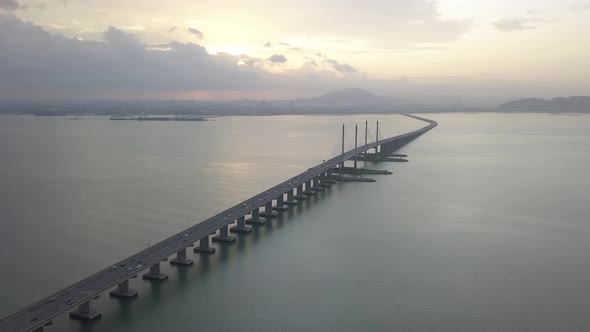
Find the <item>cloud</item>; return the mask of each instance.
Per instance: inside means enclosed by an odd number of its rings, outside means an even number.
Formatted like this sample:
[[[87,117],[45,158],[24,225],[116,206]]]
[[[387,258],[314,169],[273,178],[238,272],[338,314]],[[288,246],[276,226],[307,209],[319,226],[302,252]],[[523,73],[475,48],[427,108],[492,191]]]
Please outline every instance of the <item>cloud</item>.
[[[271,47],[271,43],[270,42],[266,42],[264,45],[265,48]]]
[[[571,9],[574,10],[590,10],[590,3],[585,3],[587,4],[576,4],[571,6]]]
[[[274,54],[268,58],[268,62],[269,61],[273,63],[285,63],[287,62],[287,58],[283,55],[278,54]]]
[[[132,53],[136,53],[136,55],[143,54],[146,47],[139,41],[135,35],[126,32],[113,26],[109,26],[106,31],[103,32],[103,38],[108,42],[109,46],[116,48],[117,50]]]
[[[333,69],[342,74],[354,74],[359,73],[357,69],[345,63],[340,63],[337,61],[333,59],[326,59],[325,62],[330,65],[331,65]]]
[[[171,33],[177,30],[178,28],[177,26],[173,26],[167,31],[170,33]]]
[[[239,91],[245,95],[250,91],[324,91],[362,83],[350,81],[340,73],[354,73],[356,69],[335,60],[329,64],[321,64],[309,61],[299,69],[281,68],[281,72],[276,72],[276,65],[287,62],[285,55],[275,54],[266,59],[242,55],[236,56],[224,53],[210,54],[205,47],[196,43],[171,42],[154,44],[148,44],[141,41],[138,36],[115,26],[109,26],[101,33],[102,41],[80,40],[49,33],[39,26],[22,20],[12,15],[0,15],[0,95],[0,99],[62,98],[66,99],[79,98],[99,99],[120,96],[132,99],[136,96],[150,95],[151,99],[187,91]],[[359,75],[354,79],[363,79]],[[268,71],[273,66],[273,72]]]
[[[447,43],[455,41],[468,32],[473,24],[468,20],[447,19],[442,17],[438,8],[438,0],[341,0],[335,1],[299,0],[285,2],[280,6],[281,12],[267,14],[269,22],[279,27],[288,34],[297,34],[301,32],[301,27],[305,27],[306,37],[311,38],[324,35],[345,37],[350,39],[365,40],[374,48],[383,49],[405,48],[417,43]],[[288,18],[280,13],[291,13]]]
[[[183,94],[198,91],[224,92],[228,91],[239,92],[243,97],[267,94],[267,98],[272,98],[274,92],[279,91],[300,95],[316,95],[322,92],[353,86],[358,86],[378,93],[395,92],[401,94],[486,94],[493,90],[506,95],[534,94],[536,87],[488,81],[466,80],[461,81],[416,79],[393,80],[369,78],[352,65],[325,54],[310,54],[301,67],[279,66],[267,59],[242,55],[238,56],[223,53],[211,54],[202,45],[175,41],[147,44],[136,35],[116,26],[107,27],[95,40],[83,40],[50,33],[41,27],[12,15],[0,15],[0,100],[63,99],[148,98],[188,98]],[[562,92],[568,87],[578,87],[573,84],[556,85]],[[301,44],[288,40],[295,45]]]
[[[534,27],[527,26],[527,19],[521,18],[503,18],[492,23],[492,26],[499,31],[504,32],[519,31],[532,28]]]
[[[243,54],[239,56],[239,64],[242,64],[253,67],[263,62],[263,60],[253,57],[251,57]]]
[[[195,28],[190,27],[186,29],[188,30],[188,32],[194,35],[199,39],[203,39],[204,35],[201,31]]]
[[[537,18],[502,18],[492,23],[492,26],[497,30],[501,32],[511,32],[537,28],[540,23],[547,22],[543,19]]]
[[[246,89],[264,84],[260,78],[267,73],[238,65],[239,58],[225,54],[211,56],[203,46],[192,43],[171,42],[156,48],[150,48],[135,36],[113,26],[108,27],[102,34],[104,41],[88,41],[66,38],[60,35],[48,33],[40,27],[10,15],[0,15],[0,99],[18,95],[29,96],[37,94],[60,95],[71,96],[83,91],[98,96],[115,91],[131,94],[139,92],[151,91],[206,90]]]
[[[0,13],[5,12],[11,13],[18,9],[25,11],[32,8],[35,9],[43,10],[47,7],[47,3],[39,1],[29,1],[23,4],[22,1],[16,0],[0,0]]]
[[[0,10],[3,10],[12,11],[16,10],[21,7],[20,6],[19,2],[18,2],[15,0],[0,0]]]

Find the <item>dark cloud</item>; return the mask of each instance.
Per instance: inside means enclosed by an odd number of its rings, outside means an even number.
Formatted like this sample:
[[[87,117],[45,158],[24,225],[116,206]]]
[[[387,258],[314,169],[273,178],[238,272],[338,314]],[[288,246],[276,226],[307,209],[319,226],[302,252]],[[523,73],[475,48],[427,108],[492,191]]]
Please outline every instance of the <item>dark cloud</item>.
[[[194,35],[199,39],[203,39],[204,35],[201,31],[195,28],[188,27],[190,28],[186,29],[188,30],[188,32]]]
[[[110,91],[132,94],[138,92],[154,91],[158,92],[190,90],[216,90],[257,88],[266,83],[260,79],[267,73],[238,65],[239,58],[228,55],[210,55],[203,46],[192,43],[169,42],[154,49],[138,40],[135,36],[115,27],[109,27],[103,34],[104,41],[85,41],[48,33],[40,27],[10,15],[0,15],[0,89],[0,99],[14,96],[13,92],[17,92],[21,95],[32,96],[39,93],[74,96],[79,92],[91,92],[97,96]]]
[[[20,8],[20,3],[15,0],[0,0],[0,9],[8,10],[9,11],[13,11],[19,8]]]
[[[125,47],[139,47],[139,48],[143,47],[137,39],[135,35],[126,32],[113,26],[109,26],[106,31],[103,32],[103,36],[105,40],[115,45]]]
[[[278,54],[274,54],[268,58],[268,62],[269,61],[273,63],[285,63],[287,62],[287,58],[283,55]]]
[[[177,30],[178,28],[177,26],[173,26],[167,31],[170,33],[171,33]]]
[[[333,69],[340,73],[345,74],[354,74],[359,73],[357,69],[345,63],[340,63],[337,61],[333,59],[328,59],[324,61],[330,65],[331,65]]]
[[[260,60],[255,58],[244,55],[241,55],[240,57],[240,61],[244,64],[248,66],[254,66],[259,63]]]
[[[18,9],[25,11],[31,8],[35,8],[41,10],[47,8],[47,3],[39,1],[32,1],[25,3],[20,2],[22,1],[14,0],[0,0],[0,14],[2,11],[9,12],[13,12]]]
[[[196,43],[183,43],[175,41],[148,46],[135,36],[115,27],[109,27],[102,33],[103,41],[80,40],[49,33],[37,25],[23,21],[16,16],[0,14],[0,99],[18,100],[52,98],[71,99],[78,98],[99,99],[120,96],[131,99],[149,96],[153,98],[165,98],[176,93],[200,90],[240,91],[246,94],[250,91],[272,91],[276,90],[311,94],[353,86],[358,86],[375,91],[395,91],[401,94],[426,93],[457,95],[461,93],[472,94],[487,93],[491,90],[510,95],[519,94],[536,94],[534,88],[486,81],[473,80],[446,84],[442,80],[435,83],[407,80],[381,80],[369,79],[351,65],[329,58],[322,54],[310,56],[300,69],[286,68],[279,73],[270,73],[263,69],[274,65],[268,59],[222,54],[209,54],[204,47]],[[556,86],[564,91],[565,87]]]
[[[271,47],[271,43],[270,42],[266,42],[264,45],[264,47],[269,48],[267,47]]]

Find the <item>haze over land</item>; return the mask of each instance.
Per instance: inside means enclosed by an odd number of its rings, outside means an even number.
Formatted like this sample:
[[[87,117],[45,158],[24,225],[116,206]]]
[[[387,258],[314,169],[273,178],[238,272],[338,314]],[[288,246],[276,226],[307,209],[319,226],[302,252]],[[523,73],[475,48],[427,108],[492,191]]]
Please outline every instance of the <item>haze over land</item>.
[[[20,102],[0,102],[0,113],[47,115],[153,115],[160,114],[213,116],[224,115],[269,115],[292,114],[320,114],[401,113],[473,112],[536,112],[559,113],[590,113],[590,97],[584,96],[555,98],[548,100],[533,98],[514,100],[495,107],[464,107],[460,98],[423,96],[417,103],[410,99],[380,96],[358,88],[349,88],[328,93],[318,97],[289,100],[259,100],[247,99],[223,101],[186,100],[102,101]]]
[[[158,1],[126,1],[0,0],[0,100],[7,102],[40,101],[64,102],[107,100],[294,100],[314,97],[347,87],[359,87],[392,100],[394,104],[417,104],[442,108],[494,108],[506,102],[525,97],[549,98],[590,94],[590,70],[586,63],[590,50],[584,31],[590,31],[590,4],[587,0],[495,1],[448,0],[432,1],[420,0],[320,1],[289,1],[269,0],[208,2],[181,0],[165,5]]]

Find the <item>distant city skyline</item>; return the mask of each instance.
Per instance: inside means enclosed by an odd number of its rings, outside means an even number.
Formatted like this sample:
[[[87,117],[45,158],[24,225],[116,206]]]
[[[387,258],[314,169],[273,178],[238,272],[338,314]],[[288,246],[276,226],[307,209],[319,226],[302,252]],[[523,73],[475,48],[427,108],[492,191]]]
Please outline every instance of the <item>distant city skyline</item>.
[[[469,97],[548,97],[590,94],[590,70],[586,64],[590,51],[585,32],[590,30],[590,0],[495,1],[443,0],[368,0],[289,1],[269,0],[204,2],[183,0],[166,3],[159,1],[130,1],[0,0],[0,100],[87,99],[188,99],[223,100],[247,98],[264,99],[287,99],[313,96],[330,91],[355,86],[383,95],[453,95]]]

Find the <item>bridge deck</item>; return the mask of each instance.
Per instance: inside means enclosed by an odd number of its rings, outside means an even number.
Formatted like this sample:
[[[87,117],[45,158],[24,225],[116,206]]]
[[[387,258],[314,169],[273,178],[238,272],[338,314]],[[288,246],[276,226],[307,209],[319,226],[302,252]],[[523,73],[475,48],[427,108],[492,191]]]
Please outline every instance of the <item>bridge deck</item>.
[[[434,121],[410,115],[406,115],[413,118],[427,122],[429,125],[414,131],[365,145],[349,151],[328,160],[312,168],[240,203],[162,241],[53,294],[24,308],[0,321],[0,331],[31,331],[43,326],[55,317],[64,312],[74,310],[77,306],[90,300],[97,295],[114,287],[123,281],[127,280],[172,255],[207,236],[212,232],[228,224],[273,200],[279,196],[331,169],[343,162],[376,146],[418,136],[435,127],[438,124]]]

